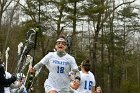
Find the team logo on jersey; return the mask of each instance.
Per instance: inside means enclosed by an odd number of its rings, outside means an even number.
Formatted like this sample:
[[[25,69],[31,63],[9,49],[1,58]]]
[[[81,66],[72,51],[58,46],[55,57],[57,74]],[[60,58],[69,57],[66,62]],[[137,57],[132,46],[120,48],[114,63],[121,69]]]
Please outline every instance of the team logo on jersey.
[[[54,65],[55,64],[64,65],[68,65],[68,62],[64,61],[57,60],[53,60]]]

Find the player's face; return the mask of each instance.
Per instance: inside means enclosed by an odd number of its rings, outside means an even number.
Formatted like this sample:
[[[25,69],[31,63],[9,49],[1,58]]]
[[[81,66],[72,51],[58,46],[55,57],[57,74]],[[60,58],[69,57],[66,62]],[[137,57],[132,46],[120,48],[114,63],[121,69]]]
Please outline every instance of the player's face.
[[[64,52],[67,46],[66,43],[67,42],[59,41],[57,43],[56,41],[56,46],[55,47],[58,52]]]

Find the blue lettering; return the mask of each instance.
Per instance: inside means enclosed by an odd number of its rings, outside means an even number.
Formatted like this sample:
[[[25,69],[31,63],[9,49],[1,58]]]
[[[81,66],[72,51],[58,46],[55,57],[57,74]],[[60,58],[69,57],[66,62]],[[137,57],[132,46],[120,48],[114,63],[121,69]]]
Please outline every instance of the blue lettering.
[[[63,61],[53,60],[53,63],[56,64],[64,65],[68,65],[68,62]]]

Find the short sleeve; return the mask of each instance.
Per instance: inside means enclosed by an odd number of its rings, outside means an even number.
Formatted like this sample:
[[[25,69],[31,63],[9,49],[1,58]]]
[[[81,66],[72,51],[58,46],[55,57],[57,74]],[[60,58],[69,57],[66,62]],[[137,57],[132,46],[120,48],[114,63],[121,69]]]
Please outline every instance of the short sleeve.
[[[74,57],[71,57],[71,70],[76,69],[78,69],[78,67],[76,63],[76,61]]]
[[[49,52],[43,59],[41,59],[40,63],[44,64],[44,65],[48,64],[50,57],[51,59],[52,53],[53,52]]]
[[[93,81],[93,86],[96,86],[96,81],[94,76],[93,73],[91,73]]]

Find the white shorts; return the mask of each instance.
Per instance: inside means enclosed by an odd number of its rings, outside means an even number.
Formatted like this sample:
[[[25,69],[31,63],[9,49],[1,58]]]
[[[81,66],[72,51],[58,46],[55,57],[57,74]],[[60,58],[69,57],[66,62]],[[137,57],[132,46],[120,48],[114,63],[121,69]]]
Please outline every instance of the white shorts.
[[[57,90],[57,89],[47,85],[45,87],[45,93],[47,93],[52,90],[58,91]]]
[[[57,89],[48,85],[45,85],[45,93],[48,93],[52,90],[54,90],[58,92],[59,93],[73,93],[69,91],[60,91]]]

